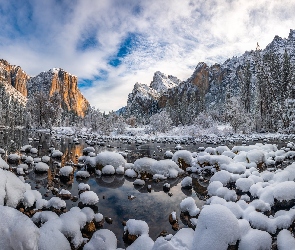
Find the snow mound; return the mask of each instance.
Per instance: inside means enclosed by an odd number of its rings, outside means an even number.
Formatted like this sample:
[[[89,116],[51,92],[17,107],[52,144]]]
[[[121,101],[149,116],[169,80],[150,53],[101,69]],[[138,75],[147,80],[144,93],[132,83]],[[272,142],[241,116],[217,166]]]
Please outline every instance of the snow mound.
[[[182,212],[188,212],[190,216],[196,216],[200,211],[200,209],[196,206],[195,201],[192,197],[188,197],[184,199],[183,199],[180,204],[180,208]]]
[[[217,204],[211,205],[205,205],[200,214],[198,220],[197,226],[195,232],[193,241],[193,245],[195,249],[204,249],[211,250],[222,249],[226,250],[229,245],[235,244],[240,237],[239,230],[239,224],[237,219],[233,213],[229,209],[224,206]]]
[[[120,166],[125,166],[126,161],[122,155],[118,153],[114,152],[105,151],[100,153],[96,156],[96,165],[103,167],[107,165],[112,165],[115,169],[119,167]]]
[[[148,235],[149,231],[149,228],[146,222],[141,220],[130,219],[126,222],[126,226],[124,227],[124,231],[127,231],[128,229],[129,234],[134,235],[140,236],[141,235]]]
[[[0,205],[0,243],[1,249],[6,250],[17,250],[21,249],[26,250],[38,250],[39,230],[30,219],[30,218],[13,208],[8,207]]]
[[[80,200],[83,204],[88,205],[96,205],[94,204],[98,203],[99,199],[96,193],[92,191],[86,191],[80,194]]]
[[[116,250],[117,248],[117,239],[114,233],[111,231],[107,229],[100,229],[94,233],[90,241],[84,246],[83,250]]]

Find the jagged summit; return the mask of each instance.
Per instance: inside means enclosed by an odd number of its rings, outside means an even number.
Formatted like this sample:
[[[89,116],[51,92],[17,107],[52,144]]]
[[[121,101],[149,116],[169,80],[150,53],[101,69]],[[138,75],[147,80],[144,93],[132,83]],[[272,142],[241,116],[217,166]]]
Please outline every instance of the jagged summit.
[[[22,70],[20,66],[13,65],[9,64],[9,62],[3,59],[0,59],[0,79],[3,83],[3,81],[12,86],[25,97],[27,97],[27,93],[26,84],[30,77],[26,72]]]
[[[86,99],[81,93],[78,87],[78,77],[74,76],[60,68],[53,68],[49,70],[41,73],[34,77],[31,77],[27,84],[27,88],[29,93],[29,97],[33,95],[37,91],[41,91],[45,93],[50,96],[57,92],[61,96],[62,100],[62,106],[65,110],[74,112],[79,116],[84,117],[86,113],[90,106],[89,102]]]
[[[168,90],[169,89],[178,86],[181,81],[175,77],[170,75],[167,76],[163,73],[159,71],[158,71],[154,73],[153,80],[150,84],[150,88],[154,89],[155,90],[159,93],[161,94]]]
[[[159,95],[151,95],[146,103],[144,98],[137,98],[143,95],[140,88],[136,88],[136,99],[134,94],[129,95],[126,110],[126,114],[130,114],[134,115],[140,119],[142,117],[146,120],[151,115],[163,109],[169,112],[171,118],[175,124],[190,124],[200,112],[209,110],[217,112],[223,108],[229,97],[234,97],[240,98],[244,107],[252,116],[261,117],[257,124],[265,128],[280,126],[279,123],[275,124],[280,118],[275,116],[273,107],[284,107],[286,98],[294,98],[295,103],[295,70],[295,30],[291,29],[288,38],[282,38],[277,36],[263,49],[247,51],[242,56],[235,56],[227,60],[223,63],[210,66],[203,62],[198,63],[192,75],[187,80],[182,82],[174,81],[170,82],[171,78],[166,76],[160,72],[156,72],[150,85],[150,89],[156,90]],[[270,117],[273,117],[273,124],[270,124]],[[136,112],[133,112],[133,107],[136,107]]]
[[[77,86],[78,78],[71,74],[60,68],[53,68],[47,71],[42,72],[36,76],[31,77],[22,70],[20,66],[11,65],[5,59],[0,59],[0,82],[5,84],[5,89],[10,91],[6,92],[12,95],[17,96],[21,103],[25,102],[26,97],[31,98],[36,91],[41,91],[45,93],[50,96],[57,92],[61,96],[62,102],[62,108],[66,111],[71,112],[79,116],[84,117],[90,105],[89,103],[81,93]],[[22,96],[25,98],[18,97],[20,96]]]

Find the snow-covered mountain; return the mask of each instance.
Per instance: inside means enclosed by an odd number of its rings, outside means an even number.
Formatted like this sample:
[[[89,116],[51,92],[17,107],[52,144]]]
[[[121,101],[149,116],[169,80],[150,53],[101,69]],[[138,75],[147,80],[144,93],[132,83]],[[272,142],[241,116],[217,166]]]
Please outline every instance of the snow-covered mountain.
[[[295,83],[295,30],[290,30],[288,38],[282,38],[275,36],[272,42],[262,51],[258,46],[256,50],[246,51],[243,55],[226,60],[224,63],[210,66],[202,62],[197,65],[191,77],[185,81],[181,82],[172,77],[167,77],[161,73],[156,72],[150,87],[147,86],[139,88],[138,82],[134,87],[133,91],[128,97],[126,111],[126,115],[133,115],[140,119],[144,118],[146,120],[151,115],[163,109],[167,110],[175,124],[186,124],[191,123],[198,114],[203,111],[210,111],[221,112],[230,97],[236,97],[240,99],[242,104],[246,111],[254,116],[259,116],[260,122],[260,126],[269,129],[273,126],[279,127],[278,122],[271,122],[271,120],[279,120],[283,122],[287,106],[286,101],[295,100],[295,93],[294,89]],[[149,98],[146,98],[148,92]],[[281,115],[278,110],[284,114]]]
[[[81,117],[84,117],[86,113],[90,106],[89,102],[86,99],[81,93],[77,86],[78,79],[77,77],[59,68],[53,68],[48,71],[42,72],[36,76],[31,78],[27,81],[28,97],[33,96],[36,91],[41,91],[52,97],[53,93],[57,93],[61,96],[62,102],[62,108],[67,111],[72,112],[76,114]]]
[[[44,92],[48,97],[53,95],[54,93],[58,93],[61,98],[61,105],[63,110],[79,116],[84,117],[90,106],[90,104],[82,94],[78,88],[77,81],[78,81],[77,77],[59,68],[53,68],[46,72],[42,72],[36,76],[31,77],[22,70],[21,67],[9,64],[6,60],[0,59],[0,82],[3,87],[3,94],[5,90],[5,96],[12,98],[22,106],[26,101],[27,97],[30,98],[38,91]],[[5,109],[9,108],[10,107],[5,107]]]
[[[135,84],[132,92],[128,96],[127,105],[123,112],[129,116],[134,116],[140,118],[142,121],[148,118],[152,115],[158,112],[158,101],[162,94],[166,92],[170,89],[177,87],[181,81],[177,78],[171,75],[167,76],[159,71],[154,73],[153,79],[149,86],[145,84],[137,83]]]

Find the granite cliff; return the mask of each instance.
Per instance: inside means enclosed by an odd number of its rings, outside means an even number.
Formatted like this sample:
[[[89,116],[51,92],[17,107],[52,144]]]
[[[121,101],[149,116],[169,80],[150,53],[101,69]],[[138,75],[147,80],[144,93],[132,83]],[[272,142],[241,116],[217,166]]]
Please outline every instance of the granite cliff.
[[[60,94],[62,109],[67,112],[70,112],[80,117],[84,117],[87,112],[90,105],[78,88],[77,81],[78,83],[78,78],[59,68],[50,69],[50,71],[42,72],[36,76],[31,77],[22,70],[21,67],[9,64],[6,60],[0,59],[0,81],[5,88],[4,89],[9,89],[7,96],[19,97],[14,99],[18,100],[22,103],[26,102],[26,98],[31,98],[37,90],[44,92],[49,97],[56,93]]]

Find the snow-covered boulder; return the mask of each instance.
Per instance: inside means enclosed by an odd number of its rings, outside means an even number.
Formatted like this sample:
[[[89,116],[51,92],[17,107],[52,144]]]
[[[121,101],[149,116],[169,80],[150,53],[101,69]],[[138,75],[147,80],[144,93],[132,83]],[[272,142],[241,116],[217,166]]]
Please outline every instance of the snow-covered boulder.
[[[80,201],[83,203],[81,204],[88,205],[94,205],[98,203],[99,199],[96,193],[92,191],[86,191],[80,194]]]
[[[214,250],[218,249],[222,250],[226,250],[229,245],[235,244],[240,237],[239,228],[239,224],[237,219],[233,213],[226,207],[218,204],[204,206],[198,218],[197,226],[195,232],[193,241],[193,245],[195,249],[199,249]]]
[[[112,165],[107,165],[103,167],[101,171],[103,175],[111,175],[115,174],[116,170],[115,169]]]
[[[0,169],[0,205],[4,205],[8,206],[13,207],[15,208],[23,198],[26,191],[26,185],[15,175],[9,171],[4,170]]]
[[[0,205],[0,245],[2,250],[21,250],[19,249],[28,250],[38,250],[38,243],[40,235],[39,230],[35,225],[30,218],[13,208]]]
[[[35,165],[34,170],[37,172],[47,172],[49,170],[49,166],[45,163],[43,162],[39,162]]]
[[[196,216],[200,211],[200,209],[196,206],[195,201],[192,197],[188,197],[184,199],[183,199],[180,204],[180,208],[182,212],[188,212],[190,216]]]
[[[185,170],[188,167],[192,165],[192,162],[193,158],[191,152],[190,152],[186,150],[180,150],[175,152],[172,158],[172,160],[178,164],[181,168]]]
[[[94,233],[90,241],[84,246],[83,250],[113,250],[117,249],[117,239],[114,233],[111,231],[107,229],[100,229]]]
[[[101,170],[104,166],[108,165],[112,165],[115,169],[119,167],[120,166],[125,166],[126,161],[122,155],[115,152],[106,151],[99,153],[96,157],[96,166],[98,166]]]

